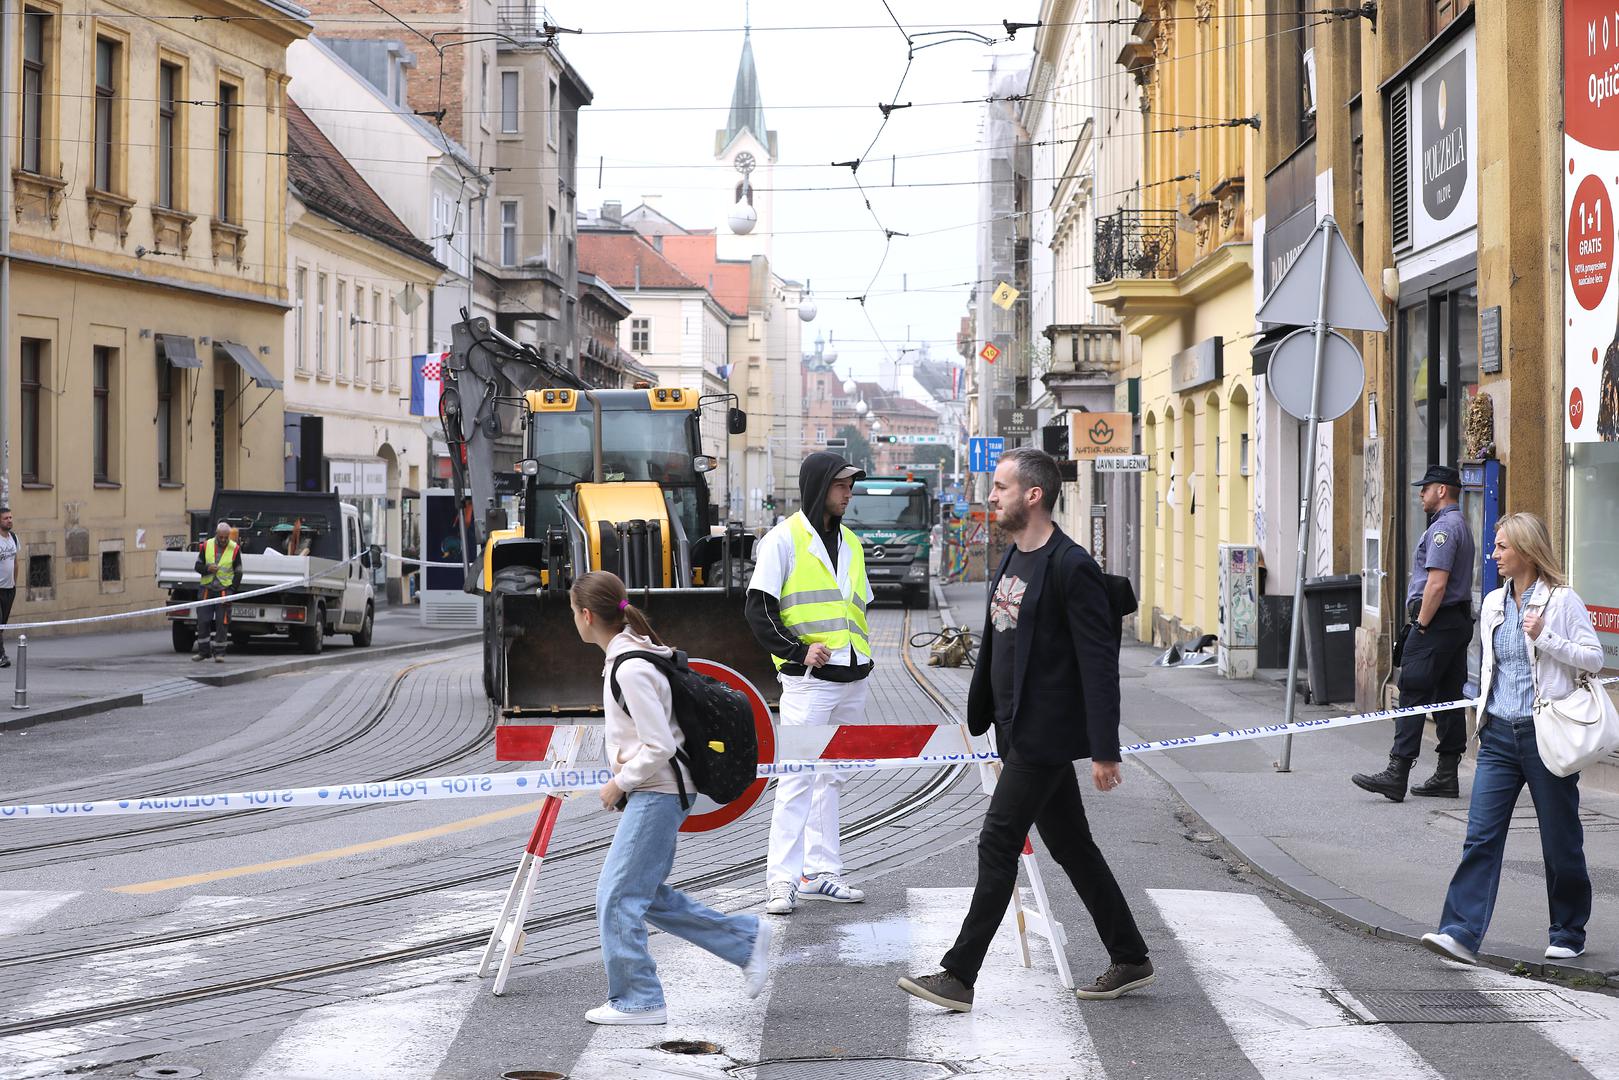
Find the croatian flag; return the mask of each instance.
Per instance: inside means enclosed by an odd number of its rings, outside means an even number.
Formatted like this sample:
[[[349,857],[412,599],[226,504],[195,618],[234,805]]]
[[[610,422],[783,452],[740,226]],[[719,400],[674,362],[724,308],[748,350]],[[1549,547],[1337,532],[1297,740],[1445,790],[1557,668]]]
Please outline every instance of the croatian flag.
[[[952,400],[960,400],[963,394],[965,381],[965,369],[958,366],[952,366],[950,370],[950,376]]]
[[[411,405],[410,410],[412,415],[437,416],[443,383],[443,369],[448,357],[448,352],[439,354],[420,355],[412,357]]]

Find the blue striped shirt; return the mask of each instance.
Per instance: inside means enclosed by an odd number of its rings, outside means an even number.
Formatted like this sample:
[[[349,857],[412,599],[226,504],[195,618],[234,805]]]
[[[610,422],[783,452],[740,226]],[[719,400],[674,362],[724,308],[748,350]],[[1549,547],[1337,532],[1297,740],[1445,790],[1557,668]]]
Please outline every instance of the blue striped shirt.
[[[1495,630],[1493,636],[1494,667],[1486,710],[1490,715],[1509,720],[1532,716],[1534,696],[1533,677],[1523,628],[1521,611],[1510,587],[1506,591],[1504,606],[1504,620]]]

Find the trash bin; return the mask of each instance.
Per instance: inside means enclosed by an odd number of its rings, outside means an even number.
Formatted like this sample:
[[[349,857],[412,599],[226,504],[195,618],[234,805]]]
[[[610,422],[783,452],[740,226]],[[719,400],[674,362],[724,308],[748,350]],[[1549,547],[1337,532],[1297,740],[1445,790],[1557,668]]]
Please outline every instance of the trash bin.
[[[1355,697],[1356,650],[1355,631],[1360,622],[1361,604],[1361,576],[1356,574],[1307,579],[1304,584],[1305,620],[1305,642],[1311,702],[1315,704],[1352,702]]]

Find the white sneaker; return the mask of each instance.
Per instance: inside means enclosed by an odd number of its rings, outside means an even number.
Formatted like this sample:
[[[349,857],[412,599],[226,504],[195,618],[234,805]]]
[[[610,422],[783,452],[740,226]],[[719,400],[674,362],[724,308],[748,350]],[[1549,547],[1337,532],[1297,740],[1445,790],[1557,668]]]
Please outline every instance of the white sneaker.
[[[630,1011],[621,1010],[608,1003],[587,1011],[584,1018],[590,1023],[608,1026],[624,1026],[645,1025],[650,1026],[665,1025],[667,1021],[666,1009],[662,1007],[650,1010]]]
[[[1421,942],[1424,947],[1441,956],[1469,965],[1476,965],[1477,961],[1476,953],[1468,949],[1449,934],[1441,933],[1427,933],[1422,936]]]
[[[769,923],[763,920],[759,920],[757,933],[750,958],[742,970],[744,981],[745,994],[750,999],[756,999],[764,988],[768,978],[770,961],[770,947],[773,931]]]
[[[769,893],[765,911],[772,915],[789,915],[796,909],[797,891],[791,882],[772,882],[769,886]]]
[[[865,898],[864,892],[847,884],[839,877],[829,874],[822,874],[812,878],[801,878],[798,887],[798,895],[803,900],[823,900],[838,903],[861,903]]]
[[[1583,947],[1576,949],[1564,946],[1551,945],[1547,948],[1544,954],[1546,959],[1563,960],[1572,959],[1583,955],[1585,951]]]

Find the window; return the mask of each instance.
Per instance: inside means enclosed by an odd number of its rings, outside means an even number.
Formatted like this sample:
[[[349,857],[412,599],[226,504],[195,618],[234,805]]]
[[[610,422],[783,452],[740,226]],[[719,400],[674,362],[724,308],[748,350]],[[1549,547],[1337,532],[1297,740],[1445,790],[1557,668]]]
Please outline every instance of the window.
[[[547,231],[543,239],[542,256],[546,266],[550,267],[554,265],[552,261],[553,244],[557,235],[557,210],[553,207],[547,207]]]
[[[30,553],[28,563],[28,579],[27,584],[29,589],[52,589],[54,580],[53,571],[53,556],[49,554],[34,554]]]
[[[482,58],[481,67],[481,76],[479,88],[479,116],[481,125],[485,131],[489,130],[490,118],[490,105],[489,101],[490,87],[490,61],[487,55]]]
[[[823,427],[816,427],[816,445],[824,445],[826,441],[826,429]]]
[[[399,387],[397,371],[400,358],[397,336],[398,325],[398,302],[396,296],[390,294],[389,303],[388,336],[388,384],[391,390]]]
[[[116,349],[105,346],[94,346],[92,360],[93,388],[93,480],[99,483],[113,483],[113,438],[112,387],[115,370]]]
[[[35,9],[25,9],[23,33],[23,63],[21,139],[22,170],[36,174],[43,173],[46,69],[46,52],[51,16]]]
[[[104,583],[118,582],[122,580],[121,558],[122,552],[114,549],[102,551],[100,561],[100,581]]]
[[[157,405],[156,428],[158,482],[167,483],[176,480],[173,469],[174,459],[174,420],[173,365],[161,356],[158,360],[157,379]]]
[[[558,81],[554,78],[550,78],[547,86],[546,119],[547,144],[553,149],[557,147],[560,122],[559,112],[560,106]]]
[[[520,72],[508,70],[500,72],[501,84],[501,110],[500,131],[504,134],[514,134],[520,132]]]
[[[326,273],[318,273],[317,278],[315,333],[317,343],[315,348],[317,373],[322,376],[329,375],[326,345],[327,339],[327,288],[328,282]]]
[[[294,354],[297,371],[309,372],[306,340],[306,318],[307,268],[300,266],[295,269],[295,281],[293,310],[294,318]]]
[[[391,352],[386,354],[382,351],[382,319],[382,300],[380,291],[373,289],[370,308],[372,337],[371,350],[371,380],[373,388],[380,388],[383,384],[383,363],[391,364]]]
[[[177,65],[165,62],[160,65],[158,116],[158,180],[157,205],[171,209],[176,207],[176,159],[178,92],[181,71]]]
[[[96,40],[95,64],[93,184],[98,191],[111,192],[117,178],[117,164],[115,156],[121,143],[116,123],[119,67],[121,48],[119,43],[99,36]]]
[[[1431,0],[1432,12],[1433,33],[1436,35],[1464,12],[1473,6],[1473,0]]]
[[[216,155],[216,184],[217,192],[215,214],[217,220],[225,222],[237,221],[235,187],[237,179],[235,126],[238,91],[235,86],[222,81],[219,86]]]
[[[336,284],[335,304],[337,328],[335,337],[336,345],[335,369],[336,377],[340,380],[347,378],[347,342],[348,338],[347,317],[347,284],[340,280]]]
[[[43,483],[42,454],[42,389],[47,343],[39,339],[22,338],[21,342],[19,382],[21,413],[20,421],[21,447],[21,478],[24,483]]]
[[[501,261],[502,266],[512,267],[518,265],[518,203],[514,200],[503,200],[500,205]]]
[[[362,284],[356,283],[354,287],[354,312],[349,324],[349,331],[352,338],[353,372],[354,380],[358,384],[363,382],[366,370],[366,359],[363,349],[363,327],[365,320],[365,307],[366,293]]]
[[[631,318],[631,351],[642,354],[650,352],[650,342],[651,322],[650,318]]]

